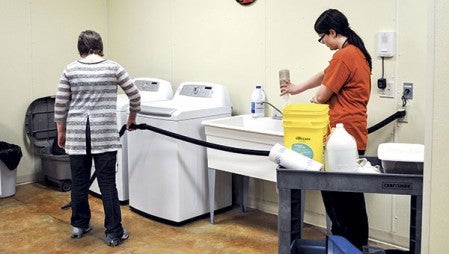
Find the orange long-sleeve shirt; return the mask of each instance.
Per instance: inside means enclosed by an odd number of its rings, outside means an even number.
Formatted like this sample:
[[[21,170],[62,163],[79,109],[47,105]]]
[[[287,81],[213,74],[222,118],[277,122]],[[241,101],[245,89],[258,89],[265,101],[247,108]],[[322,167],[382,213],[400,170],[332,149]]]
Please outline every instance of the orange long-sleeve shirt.
[[[336,52],[324,72],[324,77],[322,83],[334,92],[329,101],[329,107],[330,123],[333,128],[338,123],[343,123],[345,128],[357,141],[357,148],[360,150],[366,150],[368,137],[367,124],[367,105],[370,97],[371,85],[371,72],[368,63],[363,54],[358,48],[353,45],[349,44]]]

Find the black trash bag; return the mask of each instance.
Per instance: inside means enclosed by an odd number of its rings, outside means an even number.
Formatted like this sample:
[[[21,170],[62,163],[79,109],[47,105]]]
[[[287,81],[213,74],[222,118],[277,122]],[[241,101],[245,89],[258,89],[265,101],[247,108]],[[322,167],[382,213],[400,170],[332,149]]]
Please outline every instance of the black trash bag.
[[[66,150],[58,146],[58,141],[56,136],[53,141],[51,153],[54,155],[67,155],[65,151]]]
[[[0,142],[0,160],[11,170],[12,170],[16,169],[19,163],[22,156],[22,154],[20,146],[1,141]]]

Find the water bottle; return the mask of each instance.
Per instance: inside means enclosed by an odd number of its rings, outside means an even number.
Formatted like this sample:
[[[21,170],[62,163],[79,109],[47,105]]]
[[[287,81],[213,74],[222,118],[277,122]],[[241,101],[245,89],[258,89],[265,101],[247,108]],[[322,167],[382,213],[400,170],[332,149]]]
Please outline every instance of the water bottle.
[[[356,142],[353,136],[350,135],[345,129],[343,123],[337,123],[335,128],[330,135],[325,147],[325,167],[326,171],[343,172],[353,172],[357,171],[358,167],[357,161],[358,159],[358,154]]]
[[[290,82],[290,74],[288,69],[284,69],[279,71],[279,84],[282,85],[284,83]],[[282,99],[283,99],[286,106],[288,103],[289,95],[288,93],[283,95],[282,94]]]
[[[251,113],[252,117],[256,118],[259,117],[264,117],[265,115],[265,104],[264,106],[265,98],[265,94],[261,87],[261,85],[256,85],[256,87],[252,93],[251,98]]]

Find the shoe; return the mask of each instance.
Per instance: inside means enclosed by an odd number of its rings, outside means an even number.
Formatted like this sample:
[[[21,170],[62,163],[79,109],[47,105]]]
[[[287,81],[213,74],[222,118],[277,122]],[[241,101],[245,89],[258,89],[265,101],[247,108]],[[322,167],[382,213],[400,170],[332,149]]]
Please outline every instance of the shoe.
[[[90,224],[87,228],[84,228],[72,227],[72,231],[71,238],[80,238],[86,233],[92,230],[92,228]]]
[[[117,246],[118,245],[124,241],[129,238],[129,235],[126,229],[123,229],[123,233],[121,237],[114,237],[110,234],[109,233],[106,237],[107,245],[113,247]]]

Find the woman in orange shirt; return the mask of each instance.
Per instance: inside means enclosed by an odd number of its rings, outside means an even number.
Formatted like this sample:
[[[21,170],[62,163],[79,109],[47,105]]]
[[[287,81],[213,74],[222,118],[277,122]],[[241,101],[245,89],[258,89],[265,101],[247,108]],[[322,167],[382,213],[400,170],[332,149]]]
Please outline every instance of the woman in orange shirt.
[[[367,105],[370,97],[372,60],[364,45],[363,40],[350,28],[347,18],[339,11],[332,8],[322,13],[315,22],[314,28],[319,37],[318,42],[325,44],[331,50],[336,50],[327,68],[314,75],[308,80],[296,85],[287,82],[281,86],[281,95],[288,93],[294,95],[318,86],[317,92],[310,102],[315,103],[329,104],[329,112],[331,128],[338,123],[343,123],[345,128],[356,140],[359,154],[363,155],[366,149],[367,139]],[[354,193],[321,191],[326,211],[332,222],[332,234],[340,235],[349,240],[352,244],[360,249],[368,243],[368,221],[363,193]]]

